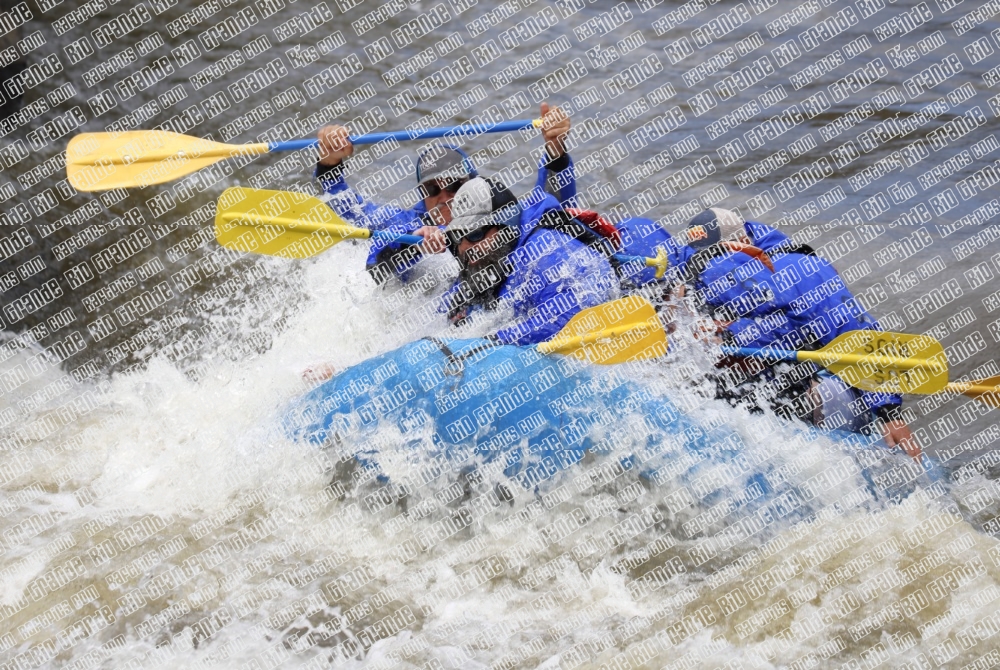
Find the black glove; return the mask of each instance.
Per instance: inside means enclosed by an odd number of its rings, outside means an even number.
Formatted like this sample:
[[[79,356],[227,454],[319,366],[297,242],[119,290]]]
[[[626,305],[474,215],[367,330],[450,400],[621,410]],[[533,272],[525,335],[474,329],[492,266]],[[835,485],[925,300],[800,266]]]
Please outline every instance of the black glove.
[[[546,164],[546,169],[555,172],[560,172],[569,167],[570,162],[569,153],[563,153],[562,155],[554,159],[550,158]]]

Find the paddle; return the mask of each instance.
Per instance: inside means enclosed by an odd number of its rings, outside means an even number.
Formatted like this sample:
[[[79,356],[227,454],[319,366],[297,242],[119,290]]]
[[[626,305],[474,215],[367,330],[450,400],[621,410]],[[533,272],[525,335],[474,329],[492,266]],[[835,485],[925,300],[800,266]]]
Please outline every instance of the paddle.
[[[82,133],[71,139],[66,150],[66,167],[69,183],[78,191],[94,191],[145,186],[172,181],[227,158],[304,149],[318,145],[318,139],[307,139],[278,142],[238,145],[231,145],[160,130],[146,130],[115,133]],[[541,119],[511,121],[492,124],[475,124],[407,131],[381,132],[349,137],[353,144],[370,144],[389,139],[400,141],[427,139],[459,135],[476,135],[486,133],[509,132],[542,125]]]
[[[234,250],[290,258],[305,259],[319,254],[345,239],[390,239],[411,244],[418,244],[424,241],[423,237],[363,229],[348,224],[325,203],[317,198],[296,192],[276,191],[236,187],[227,189],[219,198],[215,223],[216,238],[220,245]]]
[[[216,237],[221,245],[241,251],[294,258],[308,258],[323,252],[344,239],[390,238],[402,243],[418,244],[424,241],[423,237],[368,230],[351,226],[325,203],[317,198],[300,193],[238,187],[226,189],[218,201],[216,220]],[[656,268],[656,277],[661,279],[667,268],[667,253],[660,248],[655,258],[618,254],[613,255],[620,263],[640,262],[646,266]]]
[[[617,364],[635,360],[654,358],[664,355],[667,349],[667,339],[665,331],[653,306],[644,298],[637,296],[628,296],[624,298],[579,311],[553,339],[536,345],[539,352],[546,354],[563,354],[603,365]]]
[[[981,401],[994,407],[1000,407],[1000,376],[965,382],[947,383],[948,371],[945,354],[939,342],[927,336],[875,331],[852,331],[842,335],[821,350],[809,351],[722,347],[723,354],[754,357],[775,361],[798,361],[809,360],[826,368],[851,385],[864,390],[920,394],[949,393],[961,394]]]
[[[722,347],[722,352],[729,355],[755,357],[770,361],[811,361],[830,371],[852,386],[867,391],[894,393],[931,394],[948,390],[948,366],[942,346],[938,341],[928,336],[876,331],[859,330],[842,334],[830,343],[817,351],[801,351],[774,349]]]
[[[960,394],[977,399],[991,406],[1000,408],[1000,376],[993,377],[965,382],[959,382],[949,383],[945,388],[945,392]]]

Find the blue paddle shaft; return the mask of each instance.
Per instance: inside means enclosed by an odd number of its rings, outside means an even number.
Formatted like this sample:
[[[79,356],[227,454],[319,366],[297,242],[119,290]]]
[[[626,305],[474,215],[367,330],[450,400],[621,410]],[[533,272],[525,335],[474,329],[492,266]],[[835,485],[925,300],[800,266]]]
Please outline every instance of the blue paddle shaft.
[[[633,262],[637,262],[645,265],[646,261],[646,257],[632,255],[628,255],[620,253],[613,254],[613,256],[616,260],[623,264]]]
[[[438,138],[450,135],[476,135],[486,133],[510,132],[533,127],[534,120],[518,120],[491,124],[480,124],[462,125],[427,129],[371,133],[359,136],[349,136],[350,141],[354,144],[372,144],[383,140],[392,139],[399,141],[406,141]],[[269,143],[268,152],[294,151],[311,147],[318,145],[318,138]]]
[[[723,354],[744,357],[755,357],[764,358],[771,361],[789,361],[794,362],[798,360],[796,351],[792,350],[768,349],[740,347],[728,347],[724,346],[720,348]]]
[[[273,142],[268,144],[268,152],[294,151],[309,148],[318,145],[318,139],[304,139],[300,140],[293,140],[281,142]]]
[[[389,240],[406,244],[420,244],[425,241],[423,237],[414,235],[402,234],[397,234],[387,231],[373,230],[371,233],[371,239],[380,239]]]

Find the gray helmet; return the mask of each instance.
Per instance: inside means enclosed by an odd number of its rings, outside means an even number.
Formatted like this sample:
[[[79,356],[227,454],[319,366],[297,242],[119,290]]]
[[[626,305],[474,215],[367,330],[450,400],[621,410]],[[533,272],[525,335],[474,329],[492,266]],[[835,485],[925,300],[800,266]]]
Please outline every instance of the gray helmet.
[[[478,176],[474,166],[466,153],[459,148],[450,145],[436,144],[424,150],[419,156],[416,167],[416,175],[418,184],[439,179],[463,180]]]

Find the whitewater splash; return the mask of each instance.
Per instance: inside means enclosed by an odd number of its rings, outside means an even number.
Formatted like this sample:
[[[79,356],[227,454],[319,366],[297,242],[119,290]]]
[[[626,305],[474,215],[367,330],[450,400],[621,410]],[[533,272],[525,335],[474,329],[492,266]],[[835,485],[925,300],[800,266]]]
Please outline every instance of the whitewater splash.
[[[321,361],[342,370],[424,336],[455,336],[425,310],[450,268],[446,262],[428,270],[431,280],[377,301],[374,285],[351,270],[363,263],[363,249],[343,244],[306,268],[299,281],[305,295],[281,329],[266,331],[269,347],[229,349],[223,339],[206,338],[195,378],[165,356],[130,374],[78,381],[53,365],[41,366],[30,344],[2,363],[7,385],[0,416],[20,416],[5,425],[0,504],[3,550],[0,578],[0,667],[232,667],[677,667],[815,667],[861,658],[869,665],[965,664],[996,648],[992,615],[1000,593],[997,542],[978,531],[1000,494],[971,466],[949,481],[935,479],[906,459],[740,411],[709,399],[703,386],[678,383],[677,366],[699,365],[682,342],[671,361],[632,368],[629,385],[675,407],[687,426],[738,437],[743,453],[718,449],[697,480],[685,477],[691,437],[642,422],[641,413],[618,416],[630,439],[585,452],[581,460],[526,488],[499,467],[430,473],[396,422],[383,421],[351,448],[289,437],[282,428],[283,410],[311,388],[299,373]],[[648,441],[664,444],[659,479],[624,465]],[[365,445],[380,445],[385,480],[347,456]],[[257,335],[258,320],[216,316],[246,341]],[[743,458],[754,476],[725,477],[726,468]],[[278,278],[285,270],[278,260],[260,259],[260,268]],[[460,334],[470,338],[490,330],[485,322]],[[806,508],[792,501],[810,491]],[[598,396],[587,407],[606,409]],[[406,490],[393,482],[410,476]]]

